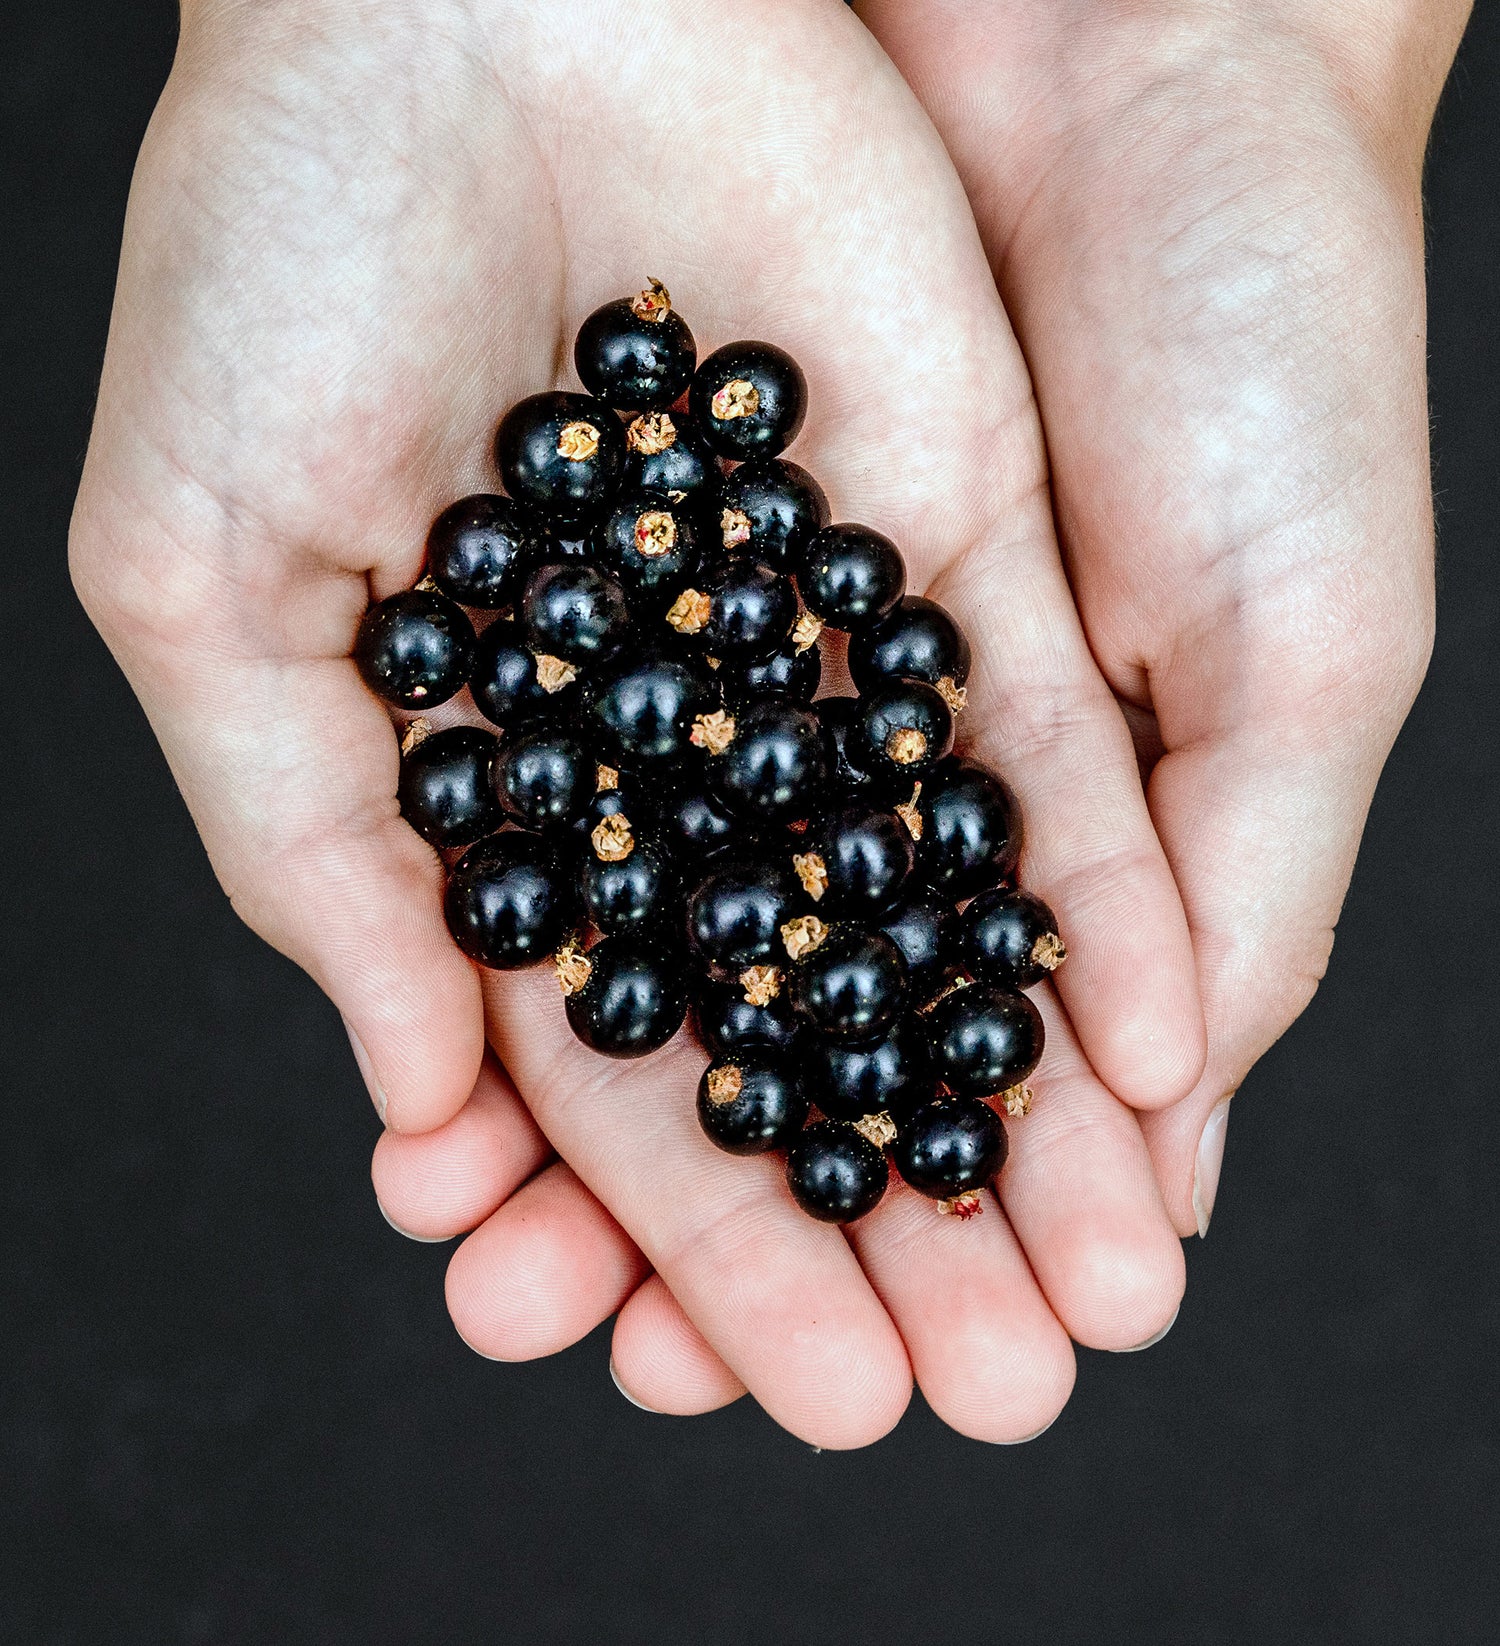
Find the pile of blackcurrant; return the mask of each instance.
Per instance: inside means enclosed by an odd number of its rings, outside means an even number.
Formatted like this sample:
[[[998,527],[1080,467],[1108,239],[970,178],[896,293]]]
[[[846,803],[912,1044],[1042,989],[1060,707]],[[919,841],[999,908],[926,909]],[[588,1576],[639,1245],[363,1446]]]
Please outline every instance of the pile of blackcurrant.
[[[454,940],[480,966],[505,969],[551,960],[574,1034],[605,1056],[641,1057],[675,1036],[691,1008],[711,1061],[698,1087],[697,1113],[708,1138],[732,1154],[786,1149],[789,1191],[811,1216],[842,1223],[870,1211],[887,1187],[889,1157],[906,1183],[962,1217],[972,1215],[1008,1153],[999,1109],[1022,1115],[1044,1040],[1041,1016],[1023,993],[1065,958],[1050,910],[1013,884],[1022,835],[1014,799],[998,776],[952,752],[971,662],[968,640],[940,604],[906,592],[903,558],[889,538],[863,525],[833,523],[818,481],[782,455],[805,418],[806,378],[790,355],[768,342],[733,342],[698,362],[692,333],[656,280],[642,293],[598,308],[579,330],[574,361],[587,393],[536,393],[505,413],[494,441],[504,493],[455,501],[432,525],[423,580],[367,610],[353,653],[368,686],[396,709],[424,712],[466,690],[493,730],[410,719],[403,726],[399,806],[423,839],[451,855],[444,909]],[[845,632],[853,695],[820,696],[824,629]]]

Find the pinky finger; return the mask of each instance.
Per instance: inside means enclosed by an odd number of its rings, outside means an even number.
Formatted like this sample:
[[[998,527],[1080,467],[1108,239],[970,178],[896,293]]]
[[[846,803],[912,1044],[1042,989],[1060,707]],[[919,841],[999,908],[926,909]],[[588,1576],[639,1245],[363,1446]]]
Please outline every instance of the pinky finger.
[[[635,1405],[662,1415],[700,1415],[732,1403],[747,1392],[744,1385],[706,1342],[658,1275],[651,1274],[632,1295],[619,1312],[612,1339],[611,1368],[617,1386]]]

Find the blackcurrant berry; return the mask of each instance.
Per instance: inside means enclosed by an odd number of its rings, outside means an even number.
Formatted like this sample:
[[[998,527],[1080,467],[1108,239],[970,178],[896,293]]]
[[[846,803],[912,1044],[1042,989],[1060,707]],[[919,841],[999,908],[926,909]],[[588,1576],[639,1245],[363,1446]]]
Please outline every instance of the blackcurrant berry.
[[[789,821],[809,815],[823,797],[827,783],[827,750],[819,719],[811,709],[785,699],[765,699],[736,714],[732,739],[722,752],[709,757],[710,781],[732,813],[763,824]]]
[[[576,668],[556,657],[540,658],[529,646],[520,623],[504,618],[493,621],[478,638],[470,684],[473,699],[480,712],[497,725],[512,729],[531,721],[562,719],[576,712],[581,695]]]
[[[732,560],[716,577],[708,581],[704,590],[711,602],[710,615],[702,632],[705,651],[732,665],[770,655],[785,643],[798,618],[797,592],[790,579],[767,565],[747,558]]]
[[[761,1153],[788,1146],[798,1138],[807,1117],[808,1104],[790,1064],[763,1056],[740,1055],[711,1064],[700,1081],[696,1108],[702,1129],[713,1142],[728,1152],[741,1155]]]
[[[723,458],[741,459],[776,456],[796,437],[805,416],[807,391],[805,375],[789,354],[772,344],[742,340],[717,349],[699,365],[692,379],[689,401],[693,416],[710,447]]]
[[[658,809],[659,825],[662,836],[673,852],[687,862],[702,862],[732,846],[744,846],[747,836],[746,824],[729,809],[720,798],[702,782],[689,782],[664,793]]]
[[[535,651],[577,666],[595,663],[613,654],[625,640],[630,624],[625,595],[618,580],[588,563],[553,562],[540,567],[527,583],[521,611],[529,642]]]
[[[572,875],[561,867],[548,844],[533,834],[507,830],[471,846],[449,875],[445,895],[445,915],[449,931],[466,955],[489,968],[510,969],[544,960],[560,943],[575,915],[576,901]]]
[[[869,692],[885,681],[904,678],[920,680],[939,689],[955,709],[962,703],[962,694],[971,666],[971,645],[951,615],[934,601],[918,596],[906,596],[877,623],[851,637],[847,661],[851,677],[861,692]]]
[[[699,1035],[712,1054],[720,1056],[758,1048],[771,1054],[791,1054],[799,1045],[800,1027],[778,978],[774,996],[767,989],[757,989],[753,978],[749,988],[739,980],[730,983],[704,982],[699,986],[695,1013]]]
[[[678,879],[659,844],[637,838],[627,825],[604,824],[585,855],[580,885],[585,913],[602,934],[660,940],[663,933],[681,930],[682,900]]]
[[[747,968],[784,965],[786,957],[780,931],[800,902],[798,885],[790,867],[757,859],[742,858],[716,861],[688,899],[687,928],[689,943],[701,962],[721,981],[740,979]]]
[[[950,900],[929,888],[918,888],[907,895],[897,907],[879,921],[880,928],[894,941],[906,960],[912,997],[919,1003],[935,994],[956,962],[958,917]]]
[[[805,1087],[812,1102],[829,1118],[851,1121],[886,1111],[896,1122],[932,1097],[937,1083],[926,1027],[920,1018],[909,1015],[902,1018],[888,1037],[870,1046],[846,1046],[812,1038],[801,1053]]]
[[[746,555],[783,571],[799,570],[806,547],[831,518],[827,498],[812,474],[786,459],[768,458],[743,463],[724,480],[720,489],[718,526],[723,549],[731,555]]]
[[[905,590],[905,566],[900,552],[890,539],[866,526],[834,523],[820,530],[806,549],[798,577],[805,605],[823,622],[836,629],[856,632],[882,619],[900,599]]]
[[[945,995],[926,1016],[939,1078],[958,1096],[993,1097],[1025,1080],[1037,1066],[1044,1048],[1044,1026],[1039,1012],[1026,995],[978,982]]]
[[[567,827],[583,817],[597,788],[597,763],[580,738],[564,727],[545,724],[527,729],[503,741],[494,764],[494,783],[499,802],[509,816],[525,828],[542,831]]]
[[[442,849],[466,847],[499,829],[503,820],[493,787],[492,766],[498,745],[493,735],[473,727],[456,726],[422,736],[419,730],[426,722],[419,722],[406,733],[397,791],[401,815],[429,844]]]
[[[715,499],[722,476],[717,461],[687,415],[659,412],[642,414],[626,426],[627,454],[624,473],[625,486],[634,491],[645,491],[696,507],[706,506]]]
[[[809,895],[819,904],[819,912],[836,917],[875,918],[891,907],[901,895],[914,865],[914,846],[909,828],[895,813],[856,802],[823,814],[810,829],[792,863]]]
[[[991,1183],[1005,1162],[1008,1148],[1004,1126],[993,1108],[975,1097],[947,1097],[931,1101],[900,1122],[892,1153],[898,1172],[908,1185],[932,1199],[943,1200],[975,1191]]]
[[[440,590],[462,606],[479,609],[499,609],[516,603],[528,576],[545,555],[545,533],[533,516],[508,497],[481,493],[457,501],[442,512],[431,526],[427,542],[427,569]]]
[[[925,782],[939,762],[951,751],[954,737],[954,714],[937,689],[922,682],[901,680],[882,683],[862,697],[855,726],[854,757],[887,793],[910,793],[915,782]]]
[[[606,666],[597,685],[590,690],[589,717],[603,755],[625,767],[655,767],[685,758],[692,751],[695,723],[717,707],[717,696],[705,671],[686,658],[653,651],[630,656]]]
[[[850,926],[829,928],[821,941],[795,961],[790,971],[789,986],[793,1008],[820,1036],[845,1045],[871,1044],[889,1036],[907,1004],[907,974],[904,960],[894,942],[883,933]]]
[[[804,704],[810,703],[820,683],[822,668],[821,651],[815,643],[803,645],[792,637],[767,657],[736,665],[724,663],[718,671],[718,678],[726,705],[736,709],[770,696],[782,696]]]
[[[697,357],[693,334],[671,304],[670,295],[660,281],[652,280],[649,287],[634,297],[607,303],[594,311],[581,325],[575,342],[574,359],[579,378],[593,395],[619,410],[654,410],[668,408],[688,386]]]
[[[594,831],[608,818],[618,817],[634,839],[640,839],[644,833],[656,834],[657,808],[652,802],[645,785],[637,779],[601,765],[596,774],[596,791],[582,815],[573,826],[573,831],[583,850],[592,850]]]
[[[642,613],[663,611],[699,572],[703,557],[698,532],[690,507],[651,493],[632,492],[620,498],[594,534],[594,562],[617,577],[634,608]]]
[[[353,649],[354,662],[367,686],[387,703],[409,709],[433,707],[452,697],[466,684],[474,655],[475,635],[469,619],[459,606],[436,590],[418,587],[398,593],[368,608],[359,626]]]
[[[1012,794],[1002,780],[973,761],[949,759],[924,779],[918,808],[922,828],[917,844],[918,870],[932,886],[954,901],[961,901],[1008,880],[1014,873],[1022,847],[1021,816]]]
[[[977,895],[958,919],[958,950],[960,962],[982,980],[1005,987],[1022,989],[1031,988],[1059,966],[1066,955],[1052,911],[1040,899],[1024,891],[996,888]]]
[[[648,1055],[667,1043],[684,1024],[687,1006],[686,981],[681,959],[665,948],[618,937],[606,937],[573,963],[584,962],[575,972],[559,964],[559,973],[564,979],[567,1019],[576,1037],[599,1053],[616,1058],[633,1058]]]
[[[829,696],[818,700],[814,706],[825,734],[825,741],[832,753],[831,776],[840,787],[846,790],[869,789],[872,783],[871,775],[853,758],[860,753],[854,729],[861,710],[860,698],[852,696]]]
[[[626,450],[624,432],[617,418],[598,400],[572,393],[548,392],[531,396],[514,405],[501,420],[495,439],[496,459],[507,491],[514,498],[559,520],[583,520],[597,515],[609,504],[621,481]]]
[[[868,1213],[880,1200],[888,1184],[889,1170],[885,1155],[849,1124],[826,1120],[806,1127],[788,1156],[787,1179],[790,1192],[803,1211],[823,1222],[848,1223]]]

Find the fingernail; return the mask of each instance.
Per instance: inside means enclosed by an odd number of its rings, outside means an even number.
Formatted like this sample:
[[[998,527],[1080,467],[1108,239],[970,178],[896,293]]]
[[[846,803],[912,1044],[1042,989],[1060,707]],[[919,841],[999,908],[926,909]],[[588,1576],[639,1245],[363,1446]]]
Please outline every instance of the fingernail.
[[[996,1444],[1007,1446],[1022,1445],[1035,1440],[1050,1429],[1062,1413],[1058,1413],[1046,1424],[1039,1429],[1028,1435],[1013,1440],[996,1442]]]
[[[1176,1321],[1180,1312],[1180,1304],[1167,1323],[1148,1339],[1136,1345],[1115,1351],[1117,1353],[1133,1353],[1143,1351],[1157,1344],[1169,1333]]]
[[[650,1407],[641,1401],[626,1388],[619,1376],[612,1356],[609,1363],[610,1375],[619,1393],[632,1405],[641,1411],[656,1415],[665,1415]]]
[[[1193,1209],[1200,1238],[1206,1237],[1216,1197],[1225,1147],[1227,1123],[1231,1101],[1235,1094],[1231,1093],[1219,1102],[1211,1112],[1200,1139],[1196,1155],[1192,1196]]]
[[[362,1042],[347,1019],[343,1019],[345,1027],[357,1065],[368,1090],[382,1124],[386,1124],[387,1110],[386,1096],[375,1075],[373,1064]]]
[[[394,1220],[377,1197],[377,1205],[382,1215],[392,1229],[409,1240],[420,1243],[442,1243],[451,1237],[445,1236],[426,1236],[414,1233],[404,1228]]]
[[[479,1349],[458,1330],[455,1324],[455,1330],[467,1348],[479,1357],[491,1362],[500,1363],[503,1357],[489,1355]]]

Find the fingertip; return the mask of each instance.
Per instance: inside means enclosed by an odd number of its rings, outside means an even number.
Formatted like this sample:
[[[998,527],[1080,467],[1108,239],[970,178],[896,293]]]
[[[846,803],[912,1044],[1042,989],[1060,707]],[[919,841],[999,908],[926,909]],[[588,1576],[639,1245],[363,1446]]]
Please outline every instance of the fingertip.
[[[622,1393],[646,1410],[663,1415],[700,1415],[732,1403],[745,1395],[745,1385],[727,1366],[688,1319],[660,1277],[651,1274],[626,1302],[615,1321],[611,1350],[611,1370]]]

